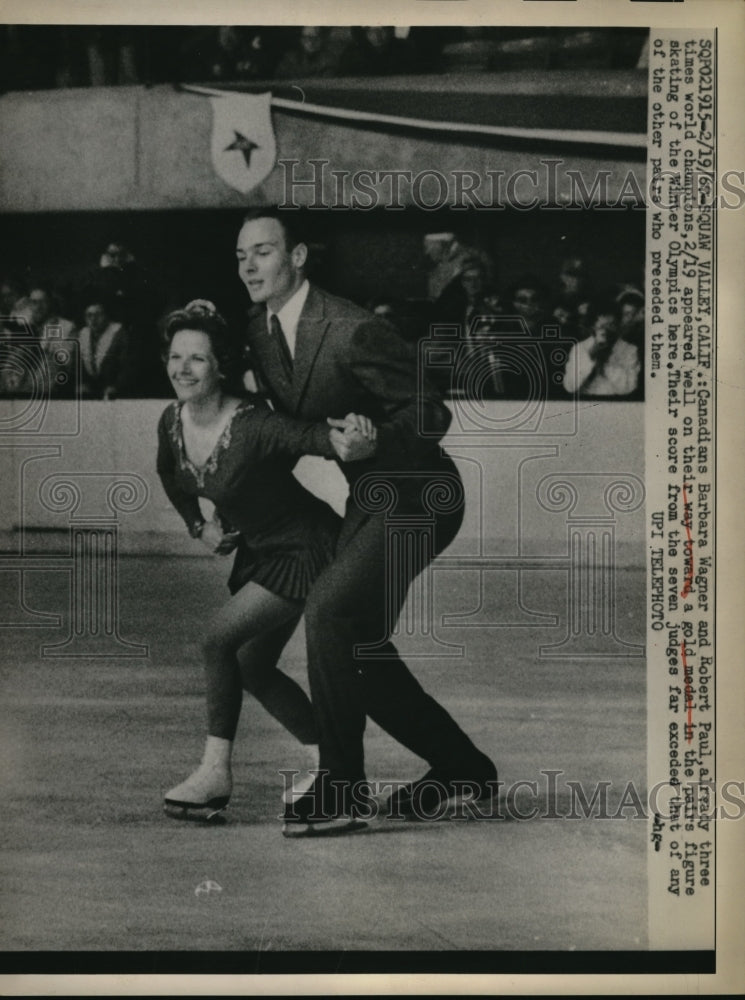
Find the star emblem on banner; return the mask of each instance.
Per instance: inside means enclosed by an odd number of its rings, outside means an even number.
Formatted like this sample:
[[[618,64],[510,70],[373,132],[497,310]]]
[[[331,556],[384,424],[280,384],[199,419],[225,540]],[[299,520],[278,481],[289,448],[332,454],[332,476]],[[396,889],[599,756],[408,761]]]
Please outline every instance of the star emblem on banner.
[[[276,145],[271,116],[271,91],[262,94],[233,93],[212,97],[213,125],[210,147],[213,167],[220,180],[244,195],[253,190],[267,178],[274,168],[276,156]]]
[[[254,150],[261,148],[260,146],[236,130],[233,130],[235,138],[233,142],[225,148],[225,151],[241,151],[248,169],[251,165],[251,156]]]

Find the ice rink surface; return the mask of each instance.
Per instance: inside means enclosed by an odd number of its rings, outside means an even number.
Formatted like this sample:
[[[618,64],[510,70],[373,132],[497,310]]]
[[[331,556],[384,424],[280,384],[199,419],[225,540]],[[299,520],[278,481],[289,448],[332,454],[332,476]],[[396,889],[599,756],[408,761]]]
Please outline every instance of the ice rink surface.
[[[121,635],[150,647],[146,659],[72,659],[41,657],[39,647],[51,638],[42,628],[3,629],[2,949],[8,951],[292,952],[509,951],[637,950],[646,948],[646,823],[628,809],[624,819],[566,818],[572,807],[566,781],[580,781],[590,795],[597,782],[610,782],[610,814],[630,781],[643,796],[646,782],[645,663],[643,658],[554,659],[538,656],[538,645],[562,638],[555,627],[449,629],[448,640],[465,643],[466,657],[411,660],[413,672],[496,762],[506,789],[520,780],[537,782],[537,794],[515,799],[522,812],[537,805],[540,816],[520,821],[503,808],[496,818],[415,822],[379,818],[353,836],[294,841],[281,837],[281,768],[301,768],[303,759],[281,727],[247,696],[238,736],[233,797],[224,827],[177,822],[162,815],[162,793],[189,773],[201,756],[204,716],[199,641],[202,624],[228,593],[211,560],[139,556],[120,559]],[[427,767],[371,724],[365,737],[369,778],[417,778]],[[625,641],[643,643],[644,570],[617,573],[617,629]],[[561,615],[567,598],[563,572],[527,573],[524,596],[532,606]],[[26,599],[33,609],[63,612],[68,600],[64,573],[48,571],[29,576]],[[457,612],[473,606],[472,581],[465,572],[447,574],[450,583],[435,595],[439,611]],[[285,653],[284,668],[304,684],[304,638],[299,630]],[[549,803],[545,771],[559,771],[554,818],[541,818]],[[10,574],[2,574],[3,600],[17,584]]]

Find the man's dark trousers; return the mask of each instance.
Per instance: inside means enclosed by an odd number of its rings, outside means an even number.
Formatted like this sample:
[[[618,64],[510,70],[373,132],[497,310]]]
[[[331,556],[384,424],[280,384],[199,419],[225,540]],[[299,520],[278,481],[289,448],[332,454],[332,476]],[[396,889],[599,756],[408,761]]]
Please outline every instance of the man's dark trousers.
[[[316,580],[305,608],[311,694],[319,725],[320,765],[335,779],[355,781],[364,777],[363,737],[366,714],[409,750],[448,773],[469,774],[468,763],[481,755],[446,710],[424,691],[389,643],[385,659],[354,656],[355,645],[379,642],[393,626],[406,597],[407,585],[456,535],[463,518],[462,502],[434,516],[424,500],[428,488],[449,490],[455,482],[462,498],[460,479],[452,462],[437,445],[451,418],[437,392],[417,385],[416,354],[393,329],[368,313],[312,285],[298,325],[293,371],[288,374],[280,348],[267,327],[266,313],[257,315],[249,326],[248,340],[255,367],[277,408],[307,421],[354,412],[370,416],[378,428],[378,448],[374,460],[338,464],[350,484],[350,496],[335,559]],[[423,535],[434,528],[432,545],[415,546],[419,554],[391,584],[385,513],[371,513],[359,495],[360,480],[372,476],[404,502],[401,509],[419,520]],[[423,423],[436,429],[429,438],[418,433]],[[411,488],[400,483],[413,474],[416,480]]]

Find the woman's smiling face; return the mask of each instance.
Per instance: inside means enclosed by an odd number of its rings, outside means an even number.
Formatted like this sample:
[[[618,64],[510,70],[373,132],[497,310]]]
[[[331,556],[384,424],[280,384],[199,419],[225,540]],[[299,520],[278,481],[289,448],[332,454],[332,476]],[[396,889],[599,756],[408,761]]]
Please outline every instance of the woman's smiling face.
[[[201,402],[217,394],[220,389],[220,374],[218,361],[214,354],[209,336],[200,330],[183,329],[176,332],[172,338],[167,357],[167,373],[179,399],[183,401]]]

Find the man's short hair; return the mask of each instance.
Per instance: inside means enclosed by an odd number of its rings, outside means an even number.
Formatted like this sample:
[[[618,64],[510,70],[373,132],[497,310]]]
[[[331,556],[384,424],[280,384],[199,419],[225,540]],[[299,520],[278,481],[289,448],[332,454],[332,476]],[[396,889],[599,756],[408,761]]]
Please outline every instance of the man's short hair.
[[[276,206],[253,208],[244,214],[242,225],[265,218],[276,219],[284,231],[286,250],[291,251],[296,246],[301,243],[307,244],[307,240],[304,230],[302,215],[297,209],[283,209]]]

